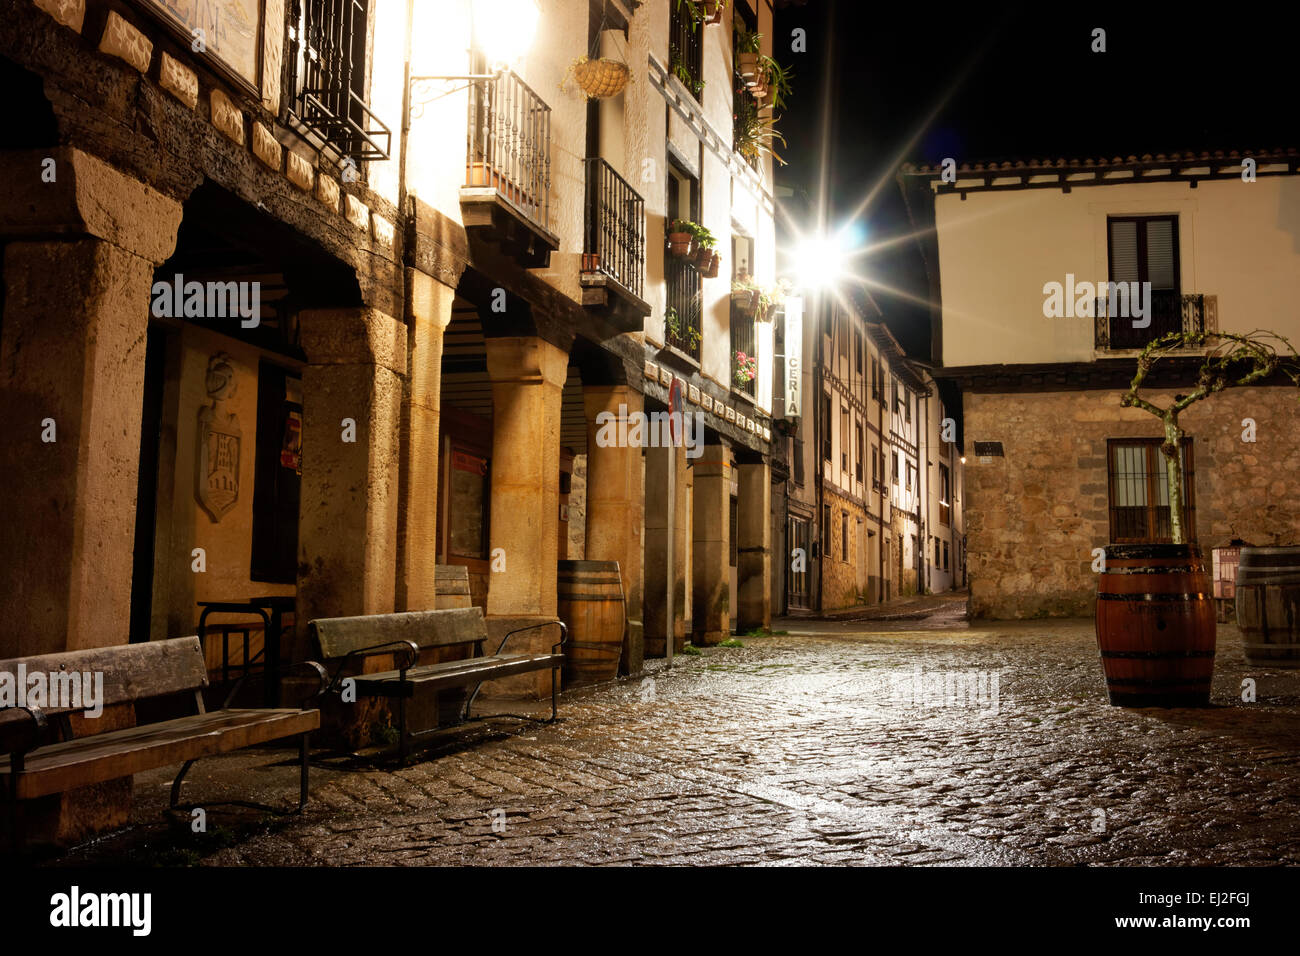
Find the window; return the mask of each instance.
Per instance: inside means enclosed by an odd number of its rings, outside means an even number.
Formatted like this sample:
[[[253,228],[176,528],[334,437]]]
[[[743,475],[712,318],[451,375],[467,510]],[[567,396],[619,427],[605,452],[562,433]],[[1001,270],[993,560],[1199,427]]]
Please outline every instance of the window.
[[[669,71],[698,99],[703,91],[703,54],[702,35],[704,31],[701,24],[682,3],[675,2],[670,5]]]
[[[905,393],[904,399],[906,418],[906,422],[911,423],[913,415],[913,404],[915,400],[915,396],[909,391]]]
[[[940,463],[938,467],[939,479],[939,522],[946,526],[951,524],[950,472],[947,465]]]
[[[796,484],[801,486],[805,483],[804,470],[804,444],[802,439],[796,438],[793,441],[793,476]]]
[[[913,487],[915,467],[908,463],[906,470],[906,488],[910,491]]]
[[[849,559],[849,515],[847,511],[842,511],[841,516],[841,561],[847,563]]]
[[[490,462],[486,457],[453,443],[448,469],[449,497],[446,509],[448,530],[447,549],[451,556],[485,560],[488,556],[490,505]]]
[[[872,370],[871,377],[872,381],[871,386],[872,395],[879,403],[884,404],[884,393],[882,375],[882,366],[878,358],[873,358],[871,365]]]
[[[1122,298],[1097,311],[1109,325],[1108,345],[1112,348],[1141,348],[1153,339],[1169,332],[1181,331],[1183,323],[1180,294],[1178,220],[1176,216],[1150,216],[1146,217],[1108,217],[1108,251],[1109,281],[1115,283],[1151,283],[1150,326],[1143,328],[1133,328],[1133,305]]]
[[[833,460],[832,439],[830,429],[831,407],[831,401],[829,396],[823,395],[821,399],[822,443],[822,458],[828,462]]]
[[[860,376],[863,372],[863,345],[861,333],[855,329],[854,335],[855,371]]]
[[[944,541],[942,545],[943,563],[942,568],[946,571],[950,569],[949,558],[950,558],[949,545],[948,541]]]
[[[832,538],[832,515],[830,505],[824,504],[822,512],[822,532],[821,539],[823,548],[822,553],[825,557],[825,549],[828,548]]]
[[[841,453],[841,469],[843,473],[848,473],[849,469],[850,448],[849,435],[849,424],[850,420],[848,408],[842,405],[841,410],[840,445]]]
[[[1110,538],[1115,543],[1151,542],[1167,543],[1172,540],[1168,492],[1164,459],[1160,450],[1163,438],[1145,439],[1113,439],[1108,442],[1108,471]],[[1196,541],[1193,457],[1192,439],[1185,438],[1182,450],[1184,473],[1184,525],[1188,541]]]
[[[359,161],[387,159],[391,148],[391,132],[369,109],[365,100],[366,47],[368,30],[366,3],[361,0],[290,0],[288,60],[291,115],[341,156]]]
[[[703,298],[702,278],[694,263],[685,258],[665,254],[664,265],[667,292],[665,314],[665,339],[668,345],[698,361],[701,355]],[[667,220],[683,219],[698,222],[700,185],[694,177],[670,161],[666,181]]]
[[[933,537],[934,557],[933,563],[936,568],[941,567],[941,553],[940,542],[937,537]]]
[[[880,463],[879,458],[879,451],[877,446],[872,445],[871,451],[872,463],[872,488],[879,488],[880,479],[879,468]]]
[[[863,429],[861,424],[855,425],[856,440],[855,447],[856,451],[855,468],[855,477],[857,482],[862,482],[863,478],[863,460],[865,456],[864,434]]]
[[[901,461],[898,451],[892,452],[893,464],[893,485],[898,486],[901,482]]]

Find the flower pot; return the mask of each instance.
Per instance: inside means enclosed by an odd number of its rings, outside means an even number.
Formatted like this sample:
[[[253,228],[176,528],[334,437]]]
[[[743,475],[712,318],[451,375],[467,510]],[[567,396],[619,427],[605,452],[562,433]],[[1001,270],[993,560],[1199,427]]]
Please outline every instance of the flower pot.
[[[592,272],[599,271],[600,265],[600,258],[599,254],[583,253],[582,258],[581,272]]]
[[[621,93],[630,80],[630,68],[624,63],[606,57],[595,60],[583,59],[573,65],[573,75],[578,85],[589,98],[608,98]]]
[[[741,77],[745,80],[747,85],[758,79],[758,65],[759,53],[747,53],[741,52],[737,58],[737,66]]]
[[[702,272],[707,269],[707,267],[713,254],[711,250],[702,246],[697,246],[695,253],[695,260],[697,268]]]
[[[723,15],[723,0],[702,0],[703,14],[704,14],[703,21],[706,24],[716,24],[721,22]]]
[[[756,309],[758,304],[759,294],[756,290],[734,290],[731,297],[733,305],[740,311],[746,314],[752,314]]]
[[[693,242],[693,236],[689,233],[669,233],[668,236],[669,245],[671,254],[678,257],[684,257],[689,256],[690,248]]]
[[[720,255],[716,252],[712,252],[708,263],[702,273],[705,278],[715,278],[719,275]]]
[[[1187,707],[1208,705],[1215,656],[1216,624],[1210,581],[1197,545],[1155,544],[1110,544],[1104,549],[1105,569],[1099,576],[1096,610],[1096,634],[1111,705],[1135,707]]]
[[[1236,582],[1235,600],[1236,620],[1242,633],[1245,658],[1252,665],[1268,667],[1300,668],[1300,623],[1294,612],[1300,597],[1300,546],[1265,547],[1241,547]]]

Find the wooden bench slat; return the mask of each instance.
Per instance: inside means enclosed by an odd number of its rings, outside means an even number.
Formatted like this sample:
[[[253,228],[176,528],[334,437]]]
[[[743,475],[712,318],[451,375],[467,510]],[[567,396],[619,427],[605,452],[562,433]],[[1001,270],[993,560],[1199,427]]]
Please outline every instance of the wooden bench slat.
[[[469,660],[421,666],[407,671],[405,683],[401,680],[400,671],[396,670],[358,676],[356,680],[358,693],[392,697],[413,695],[416,684],[425,689],[470,685],[530,671],[563,666],[564,655],[543,654],[539,655],[519,654],[477,658]]]
[[[369,647],[396,641],[410,641],[421,647],[437,647],[486,641],[488,634],[482,607],[436,610],[311,620],[309,628],[314,635],[323,656],[327,659],[336,659]]]
[[[317,730],[321,721],[319,710],[275,709],[228,709],[165,721],[49,745],[30,752],[18,780],[18,797],[24,799],[60,792],[182,762]],[[9,786],[10,762],[7,756],[0,760],[0,785]]]
[[[103,673],[103,704],[108,705],[145,699],[208,686],[207,671],[198,636],[190,636],[136,644],[119,645],[0,660],[0,672],[17,675],[20,663],[28,673]],[[47,707],[47,713],[65,712],[68,708]]]

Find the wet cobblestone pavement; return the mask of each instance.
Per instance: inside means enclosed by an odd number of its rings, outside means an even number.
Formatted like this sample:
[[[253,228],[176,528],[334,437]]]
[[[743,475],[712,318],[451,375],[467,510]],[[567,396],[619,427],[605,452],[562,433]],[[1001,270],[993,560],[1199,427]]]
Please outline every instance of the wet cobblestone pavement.
[[[655,661],[647,677],[564,697],[558,725],[500,720],[460,732],[421,761],[394,772],[328,760],[314,767],[309,810],[219,848],[197,844],[187,861],[221,865],[874,864],[1030,864],[1179,865],[1300,863],[1300,672],[1247,666],[1236,627],[1220,625],[1213,708],[1205,710],[1124,710],[1107,705],[1090,620],[964,625],[950,604],[925,617],[875,622],[786,621],[787,635],[743,639],[745,645],[677,659],[670,671]],[[287,752],[259,751],[196,765],[187,781],[187,798],[198,803],[237,794],[255,780],[261,796],[284,803],[297,779]],[[124,846],[186,839],[158,822],[168,774],[136,777],[136,828],[66,856],[65,863],[121,860]],[[957,700],[926,692],[933,676],[976,673],[984,679],[964,687],[981,698]],[[1242,701],[1244,677],[1256,681],[1256,702]]]

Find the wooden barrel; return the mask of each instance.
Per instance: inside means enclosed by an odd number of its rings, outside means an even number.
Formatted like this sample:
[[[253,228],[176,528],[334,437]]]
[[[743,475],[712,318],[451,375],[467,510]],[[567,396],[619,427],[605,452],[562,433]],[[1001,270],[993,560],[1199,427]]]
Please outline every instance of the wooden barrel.
[[[564,645],[565,662],[563,673],[565,686],[576,686],[611,680],[616,677],[622,649],[626,617],[619,565],[610,561],[559,561],[558,566],[558,615],[568,628],[568,639]]]
[[[1300,546],[1242,547],[1236,581],[1236,618],[1243,635],[1245,658],[1252,664],[1274,667],[1300,667]]]
[[[468,568],[462,565],[435,565],[435,609],[468,608],[472,606]]]
[[[1216,622],[1210,582],[1199,548],[1194,545],[1153,544],[1109,545],[1105,550],[1105,569],[1100,576],[1096,609],[1096,633],[1111,704],[1119,706],[1146,707],[1206,706],[1209,701],[1216,643]]]

